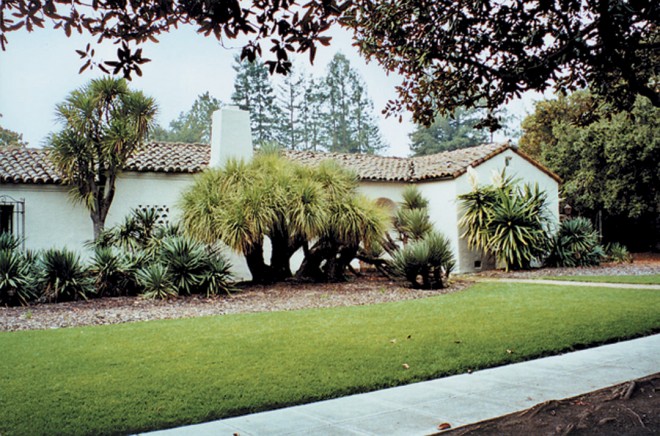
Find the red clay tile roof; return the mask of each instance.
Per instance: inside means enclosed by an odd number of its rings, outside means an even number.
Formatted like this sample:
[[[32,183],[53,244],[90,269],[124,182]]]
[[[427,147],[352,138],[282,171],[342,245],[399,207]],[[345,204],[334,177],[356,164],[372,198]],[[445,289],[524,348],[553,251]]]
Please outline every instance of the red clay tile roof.
[[[48,157],[47,151],[41,149],[19,148],[13,148],[0,149],[0,183],[19,183],[42,184],[59,184],[63,181]]]
[[[163,143],[149,143],[132,157],[127,161],[126,171],[145,172],[191,173],[200,172],[208,166],[210,157],[210,146],[205,144]]]
[[[410,159],[406,158],[377,156],[373,155],[332,153],[286,150],[284,154],[287,158],[305,165],[315,165],[325,160],[334,160],[342,166],[354,172],[361,180],[388,181],[407,181],[411,180],[412,170]]]
[[[361,180],[370,181],[391,181],[410,182],[457,177],[465,172],[469,166],[476,166],[488,159],[510,148],[544,172],[559,181],[556,175],[524,154],[517,151],[508,144],[487,144],[478,146],[426,156],[409,158],[387,157],[367,155],[295,151],[286,150],[283,154],[288,158],[306,165],[314,165],[330,158],[356,173]],[[128,161],[126,171],[145,172],[189,173],[199,172],[208,166],[210,154],[210,146],[204,144],[152,143],[147,145]],[[48,158],[48,151],[40,149],[11,148],[0,150],[0,183],[61,184],[62,179]]]

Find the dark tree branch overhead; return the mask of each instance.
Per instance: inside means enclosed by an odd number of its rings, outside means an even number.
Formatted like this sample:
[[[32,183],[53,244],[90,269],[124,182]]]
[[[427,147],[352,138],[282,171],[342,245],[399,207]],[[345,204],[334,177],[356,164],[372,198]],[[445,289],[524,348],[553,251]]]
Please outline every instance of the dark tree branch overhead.
[[[3,0],[0,4],[0,46],[4,49],[8,41],[8,33],[24,28],[29,31],[50,24],[55,28],[63,30],[68,37],[72,32],[87,33],[98,38],[98,42],[110,40],[120,45],[116,59],[97,64],[93,62],[94,50],[90,45],[78,52],[84,62],[82,70],[96,65],[104,71],[116,74],[120,72],[128,79],[134,73],[141,75],[140,65],[150,60],[142,57],[142,50],[136,46],[148,41],[155,42],[158,35],[184,24],[190,24],[205,36],[212,36],[221,41],[247,35],[249,39],[240,56],[251,60],[262,55],[262,43],[266,41],[271,52],[266,63],[272,72],[286,73],[290,70],[289,52],[308,53],[313,63],[317,43],[327,46],[330,38],[322,35],[350,4],[333,0],[311,0],[302,6],[290,0],[262,0],[251,2],[241,2],[237,0],[93,0],[89,3],[78,0]]]
[[[251,60],[264,57],[271,73],[289,73],[291,66],[289,55],[294,52],[307,53],[313,61],[318,44],[327,45],[330,38],[324,34],[336,21],[352,29],[357,46],[365,57],[375,60],[387,70],[401,74],[405,78],[397,90],[399,98],[388,103],[384,112],[397,115],[408,109],[416,122],[429,125],[438,113],[454,112],[459,106],[476,107],[485,106],[492,111],[526,91],[543,91],[550,89],[569,91],[588,86],[621,109],[630,109],[638,93],[647,97],[660,108],[660,3],[656,0],[310,0],[302,4],[287,0],[92,0],[88,3],[77,0],[3,0],[0,4],[0,45],[4,48],[11,32],[24,28],[28,30],[50,24],[69,35],[75,31],[119,44],[116,59],[96,64],[92,45],[78,51],[83,63],[81,70],[94,67],[130,78],[133,73],[141,75],[140,65],[148,61],[138,46],[182,24],[193,25],[200,34],[221,40],[248,37],[240,58]],[[496,128],[497,120],[491,116],[485,122]]]
[[[355,0],[354,5],[341,22],[353,29],[358,47],[367,58],[374,59],[389,71],[400,73],[405,78],[398,90],[399,98],[389,103],[384,112],[395,115],[405,110],[411,111],[416,122],[430,124],[437,113],[452,112],[462,106],[474,107],[485,104],[491,111],[526,91],[544,91],[550,88],[565,91],[590,86],[620,108],[631,108],[637,94],[647,96],[655,106],[660,106],[660,54],[658,46],[660,42],[660,3],[653,0],[550,0]]]

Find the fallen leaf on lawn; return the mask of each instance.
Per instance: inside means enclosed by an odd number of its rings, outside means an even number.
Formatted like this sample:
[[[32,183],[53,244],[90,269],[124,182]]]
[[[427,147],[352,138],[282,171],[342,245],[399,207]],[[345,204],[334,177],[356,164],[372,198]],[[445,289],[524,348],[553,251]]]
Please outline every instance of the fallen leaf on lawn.
[[[512,354],[515,352],[512,350],[508,349],[506,350],[507,354]]]
[[[444,430],[452,428],[450,424],[445,422],[446,423],[442,423],[437,426],[438,430]]]
[[[405,369],[409,369],[410,367],[407,363],[403,363],[405,364],[402,364],[403,368]]]
[[[395,342],[396,344],[396,339],[391,339],[390,342],[394,344]]]

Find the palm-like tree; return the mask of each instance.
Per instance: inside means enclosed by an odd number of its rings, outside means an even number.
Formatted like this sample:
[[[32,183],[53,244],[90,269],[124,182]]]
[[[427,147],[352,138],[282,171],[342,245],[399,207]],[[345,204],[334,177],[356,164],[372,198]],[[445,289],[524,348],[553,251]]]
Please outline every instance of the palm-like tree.
[[[114,198],[116,179],[131,155],[143,144],[155,118],[157,107],[154,100],[138,91],[131,91],[125,80],[112,78],[95,79],[83,88],[71,92],[64,102],[56,106],[57,117],[64,124],[64,128],[50,137],[49,143],[50,157],[63,176],[65,181],[71,185],[73,197],[84,204],[90,212],[93,225],[95,239],[100,235],[104,227],[107,214]]]

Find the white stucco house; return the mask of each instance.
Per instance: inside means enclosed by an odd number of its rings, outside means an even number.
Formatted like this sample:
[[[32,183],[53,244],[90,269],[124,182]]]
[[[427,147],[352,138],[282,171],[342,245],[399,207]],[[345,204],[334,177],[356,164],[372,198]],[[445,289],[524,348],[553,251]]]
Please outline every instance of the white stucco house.
[[[537,183],[548,195],[550,207],[555,221],[559,221],[559,177],[510,144],[484,144],[484,145],[426,156],[407,158],[297,151],[285,151],[285,157],[307,165],[314,165],[325,159],[332,159],[359,175],[361,192],[371,198],[400,203],[404,187],[414,183],[430,202],[430,216],[437,228],[450,238],[457,261],[457,272],[468,272],[487,267],[482,254],[468,249],[458,226],[460,213],[456,197],[471,190],[467,169],[471,167],[481,183],[489,183],[493,173],[506,168],[507,172],[524,182]],[[248,159],[253,155],[248,113],[227,107],[214,115],[212,144],[151,143],[130,159],[126,169],[118,179],[116,195],[106,222],[106,226],[117,224],[134,208],[157,208],[163,219],[176,220],[179,214],[177,205],[181,192],[191,184],[195,175],[210,166],[221,165],[229,156]],[[12,148],[0,150],[0,231],[10,231],[24,239],[25,248],[34,249],[61,247],[83,251],[85,242],[93,238],[92,223],[87,210],[80,204],[72,202],[67,187],[50,161],[47,151],[41,149]],[[236,277],[249,279],[249,273],[242,257],[232,256]]]

